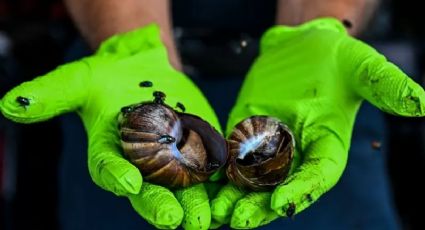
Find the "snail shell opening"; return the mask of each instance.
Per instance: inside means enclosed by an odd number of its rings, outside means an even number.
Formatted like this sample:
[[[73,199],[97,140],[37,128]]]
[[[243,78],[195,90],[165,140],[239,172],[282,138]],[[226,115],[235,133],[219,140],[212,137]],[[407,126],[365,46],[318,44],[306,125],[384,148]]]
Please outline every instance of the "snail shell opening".
[[[253,116],[244,120],[237,124],[228,138],[228,142],[230,158],[226,171],[229,180],[238,186],[256,191],[263,191],[271,189],[286,179],[290,169],[294,153],[295,143],[293,135],[289,128],[276,118],[264,116]]]
[[[174,109],[164,104],[149,102],[139,104],[128,107],[131,109],[123,109],[119,117],[119,126],[122,146],[125,156],[135,165],[140,169],[145,180],[168,187],[185,187],[193,184],[200,183],[207,180],[209,176],[225,164],[227,159],[227,148],[225,139],[207,122],[196,116],[189,114],[176,112]]]

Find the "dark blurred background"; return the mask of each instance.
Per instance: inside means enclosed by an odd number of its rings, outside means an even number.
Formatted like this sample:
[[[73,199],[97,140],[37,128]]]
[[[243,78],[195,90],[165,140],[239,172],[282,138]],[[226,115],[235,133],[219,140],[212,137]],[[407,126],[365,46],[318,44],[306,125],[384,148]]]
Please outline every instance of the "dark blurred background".
[[[258,52],[258,40],[261,34],[273,24],[275,15],[275,1],[217,1],[173,0],[173,9],[175,33],[186,71],[203,90],[215,108],[222,124],[224,124],[244,75]],[[67,224],[60,218],[61,202],[67,202],[66,197],[60,193],[72,193],[77,196],[79,192],[63,191],[65,182],[76,178],[66,178],[63,170],[87,170],[85,164],[85,143],[80,146],[82,152],[75,152],[84,163],[75,167],[70,166],[62,167],[68,159],[65,154],[67,136],[74,127],[64,125],[64,120],[72,124],[76,117],[66,117],[31,125],[21,125],[12,123],[0,116],[0,229],[58,229]],[[0,0],[0,96],[18,84],[50,71],[58,65],[90,53],[69,18],[62,2],[53,0]],[[403,229],[423,229],[422,210],[425,205],[421,188],[425,167],[424,118],[403,118],[386,115],[387,161],[396,207]],[[422,85],[425,67],[425,29],[421,18],[422,8],[419,1],[383,0],[373,21],[363,35],[362,39],[375,47],[403,69],[416,81]],[[211,90],[217,87],[219,83],[222,94],[218,95]],[[79,213],[84,210],[72,210]]]

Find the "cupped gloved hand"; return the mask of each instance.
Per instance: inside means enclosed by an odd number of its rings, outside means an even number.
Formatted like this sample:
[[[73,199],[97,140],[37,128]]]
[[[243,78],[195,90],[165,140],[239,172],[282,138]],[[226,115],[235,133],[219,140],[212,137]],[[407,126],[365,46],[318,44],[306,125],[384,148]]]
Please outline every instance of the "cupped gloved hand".
[[[213,110],[198,88],[184,75],[171,67],[168,61],[166,49],[161,41],[159,29],[155,24],[130,32],[114,36],[106,40],[94,55],[62,66],[45,75],[20,85],[6,94],[0,102],[0,107],[4,116],[16,122],[27,123],[42,121],[67,112],[76,111],[80,116],[87,132],[89,145],[88,154],[88,168],[93,181],[99,186],[120,196],[128,196],[135,210],[149,222],[159,228],[175,228],[182,223],[185,228],[205,229],[209,227],[211,218],[208,198],[203,183],[173,192],[165,188],[145,182],[142,187],[142,176],[137,168],[122,157],[119,137],[117,129],[117,116],[122,107],[139,102],[152,100],[154,90],[166,93],[165,103],[173,107],[179,102],[185,106],[186,112],[200,116],[220,131],[218,121]]]
[[[342,24],[337,19],[325,18],[315,20],[296,27],[277,26],[267,31],[261,41],[260,55],[247,75],[236,104],[232,111],[228,122],[227,133],[240,121],[252,115],[267,115],[276,117],[289,126],[295,135],[296,143],[295,157],[289,177],[271,192],[248,192],[229,184],[222,188],[212,203],[212,218],[221,223],[229,223],[232,228],[253,228],[266,224],[280,216],[291,216],[305,209],[336,184],[342,174],[346,164],[355,116],[364,98],[380,109],[391,114],[406,116],[425,116],[425,94],[422,88],[408,77],[398,68],[387,60],[375,50],[364,43],[348,35]]]

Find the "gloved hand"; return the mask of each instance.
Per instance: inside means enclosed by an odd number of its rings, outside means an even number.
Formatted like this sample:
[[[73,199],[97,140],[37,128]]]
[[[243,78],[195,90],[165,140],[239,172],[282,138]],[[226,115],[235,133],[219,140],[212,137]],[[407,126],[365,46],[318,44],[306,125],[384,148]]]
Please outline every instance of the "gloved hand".
[[[253,228],[266,224],[280,216],[291,216],[302,211],[335,185],[342,174],[346,164],[355,116],[364,98],[380,109],[391,114],[406,116],[425,116],[425,94],[422,88],[372,48],[360,41],[348,35],[342,24],[336,19],[327,18],[314,20],[296,27],[277,26],[267,31],[261,41],[261,50],[260,55],[252,67],[243,85],[236,104],[232,111],[228,122],[227,133],[240,121],[252,115],[267,115],[277,117],[291,128],[294,133],[296,141],[296,151],[291,173],[285,181],[271,192],[248,192],[237,188],[231,184],[224,186],[212,203],[212,217],[220,223],[229,223],[232,228]]]
[[[211,215],[207,194],[203,184],[175,191],[176,196],[166,188],[145,182],[142,187],[142,176],[137,168],[122,157],[117,125],[117,116],[122,107],[144,101],[153,101],[153,91],[163,91],[166,95],[165,103],[173,107],[180,101],[186,108],[186,112],[198,115],[220,130],[219,123],[213,110],[198,88],[185,76],[171,67],[168,61],[166,50],[160,39],[159,29],[155,24],[126,33],[114,36],[105,41],[94,55],[60,67],[44,76],[39,77],[30,82],[24,83],[7,93],[1,101],[0,108],[5,117],[20,123],[31,123],[45,120],[67,112],[76,111],[80,116],[87,132],[89,145],[88,154],[88,168],[93,181],[102,188],[120,196],[128,196],[135,210],[150,223],[159,228],[175,228],[182,223],[185,228],[207,229],[210,224]]]

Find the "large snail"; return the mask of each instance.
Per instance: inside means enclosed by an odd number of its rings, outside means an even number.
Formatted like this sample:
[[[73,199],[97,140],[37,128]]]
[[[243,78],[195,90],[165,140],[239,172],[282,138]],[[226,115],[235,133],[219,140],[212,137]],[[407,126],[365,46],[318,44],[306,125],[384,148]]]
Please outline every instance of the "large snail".
[[[119,118],[119,126],[122,146],[124,153],[128,159],[140,169],[145,180],[161,185],[169,187],[185,187],[193,184],[200,183],[207,180],[210,175],[224,165],[227,160],[227,147],[226,142],[222,135],[211,126],[207,122],[196,116],[176,111],[172,108],[164,103],[165,94],[159,92],[154,93],[155,98],[153,102],[146,102],[122,108]]]
[[[239,187],[251,189],[257,191],[263,191],[273,188],[278,184],[284,181],[289,172],[291,165],[294,153],[295,142],[292,134],[288,127],[275,118],[264,116],[253,116],[242,121],[236,125],[229,137],[228,141],[230,158],[228,164],[226,172],[229,179],[231,181]]]

